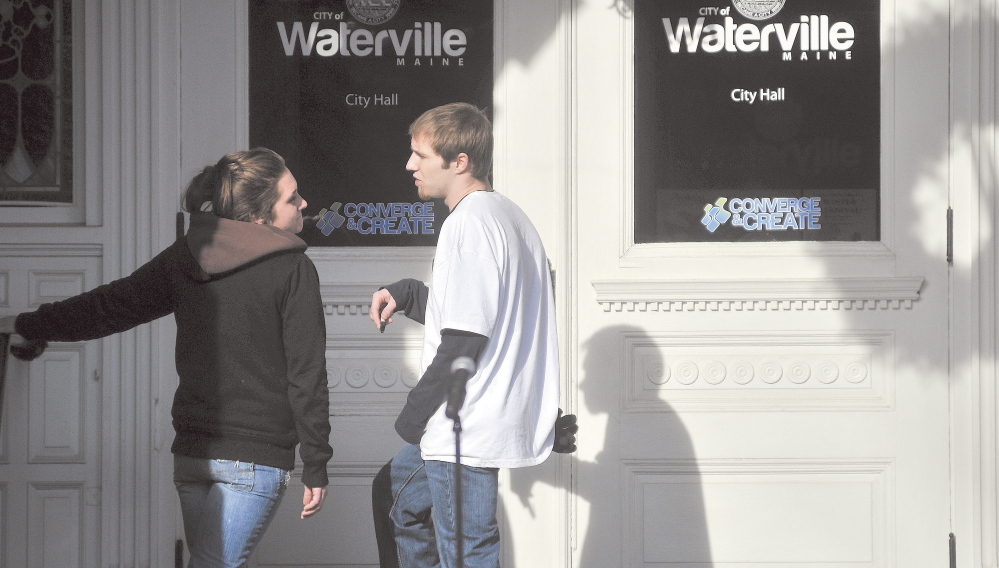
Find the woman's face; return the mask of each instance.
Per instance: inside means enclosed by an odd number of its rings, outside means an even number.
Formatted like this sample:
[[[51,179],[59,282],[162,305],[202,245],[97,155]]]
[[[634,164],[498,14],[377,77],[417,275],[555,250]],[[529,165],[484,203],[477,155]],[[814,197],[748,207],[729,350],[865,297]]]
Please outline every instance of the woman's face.
[[[284,174],[277,183],[278,199],[274,206],[272,226],[294,233],[299,233],[303,228],[303,219],[301,211],[307,206],[307,202],[299,195],[297,183],[290,170],[286,170]]]

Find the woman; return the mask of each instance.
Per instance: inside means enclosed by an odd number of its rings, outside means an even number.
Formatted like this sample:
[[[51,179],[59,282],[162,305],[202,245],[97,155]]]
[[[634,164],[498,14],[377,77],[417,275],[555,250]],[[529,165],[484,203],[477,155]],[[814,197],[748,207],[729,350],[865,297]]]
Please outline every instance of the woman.
[[[41,306],[38,310],[0,319],[0,333],[16,333],[29,340],[78,341],[108,336],[173,313],[177,324],[176,363],[179,380],[172,411],[174,429],[174,479],[179,495],[192,568],[244,565],[273,517],[295,465],[295,444],[300,444],[304,488],[302,519],[317,513],[323,505],[328,480],[325,466],[331,457],[325,353],[325,327],[317,271],[305,253],[306,243],[294,234],[302,230],[305,201],[298,193],[296,181],[279,155],[263,147],[227,155],[195,176],[186,190],[182,206],[192,214],[189,232],[131,275],[67,300]]]

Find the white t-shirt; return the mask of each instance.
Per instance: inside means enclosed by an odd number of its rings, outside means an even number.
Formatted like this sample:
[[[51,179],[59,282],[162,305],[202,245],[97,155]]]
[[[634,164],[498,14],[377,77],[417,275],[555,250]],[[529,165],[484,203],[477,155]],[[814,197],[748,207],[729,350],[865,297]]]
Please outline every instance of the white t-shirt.
[[[497,192],[477,191],[467,195],[449,215],[440,230],[425,317],[425,332],[421,376],[436,355],[443,329],[470,331],[490,338],[479,359],[477,371],[467,382],[465,403],[459,415],[461,419],[461,462],[476,467],[524,467],[542,463],[551,452],[559,400],[558,352],[554,298],[546,254],[537,231],[520,207]],[[453,422],[445,416],[445,404],[431,417],[420,445],[424,459],[455,462]]]

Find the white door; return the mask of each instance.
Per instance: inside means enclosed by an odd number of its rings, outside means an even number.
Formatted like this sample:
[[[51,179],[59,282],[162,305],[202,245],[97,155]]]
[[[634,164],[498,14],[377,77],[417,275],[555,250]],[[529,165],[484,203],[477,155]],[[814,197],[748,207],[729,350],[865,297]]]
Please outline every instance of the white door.
[[[101,385],[99,372],[101,357],[100,342],[52,343],[39,358],[27,363],[8,356],[0,432],[0,565],[35,568],[64,567],[96,567],[100,565],[101,487],[100,447]],[[56,257],[44,256],[3,256],[0,271],[0,289],[5,315],[35,310],[40,304],[65,299],[98,285],[99,257]]]
[[[572,369],[581,429],[575,474],[574,567],[821,566],[833,567],[946,566],[948,561],[948,276],[946,254],[948,86],[947,2],[881,4],[882,51],[881,240],[861,243],[737,243],[635,244],[633,233],[633,49],[631,4],[582,0],[576,10],[574,85],[576,96],[572,311],[574,315]],[[926,29],[926,22],[938,22],[941,29]]]

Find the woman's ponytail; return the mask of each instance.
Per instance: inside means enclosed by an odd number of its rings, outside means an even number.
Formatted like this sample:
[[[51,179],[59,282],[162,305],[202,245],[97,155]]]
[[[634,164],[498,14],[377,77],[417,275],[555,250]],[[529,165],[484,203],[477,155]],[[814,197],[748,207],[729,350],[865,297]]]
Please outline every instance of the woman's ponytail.
[[[231,153],[224,156],[213,166],[207,166],[191,180],[186,190],[182,204],[185,211],[191,212],[208,211],[222,218],[251,222],[261,220],[267,222],[272,221],[273,208],[278,198],[277,183],[287,170],[282,156],[268,149],[259,147],[250,150]]]

